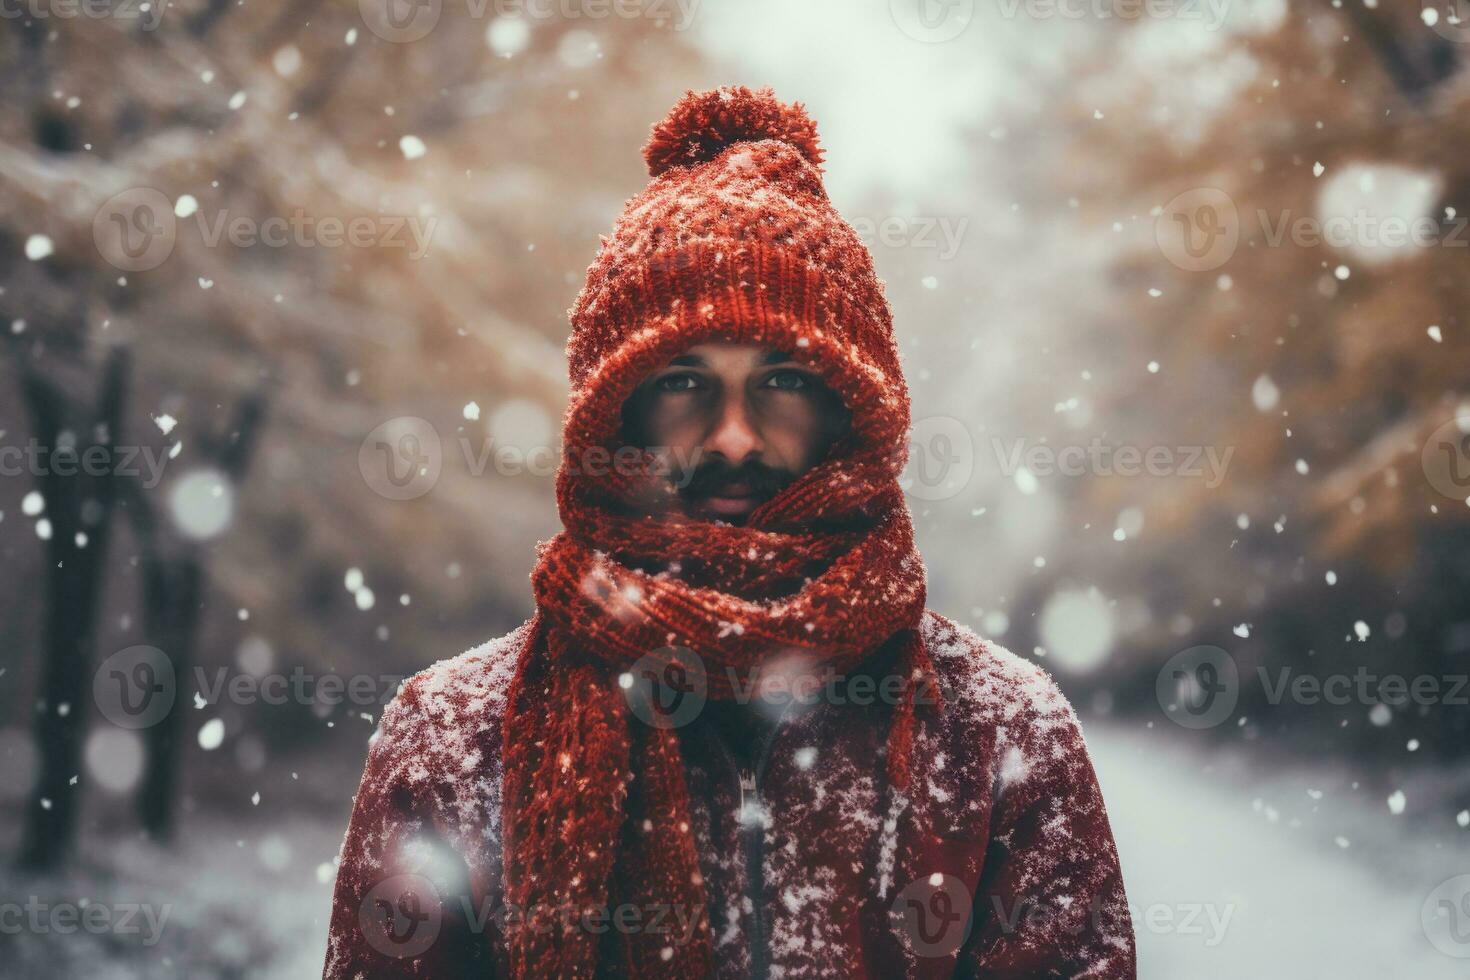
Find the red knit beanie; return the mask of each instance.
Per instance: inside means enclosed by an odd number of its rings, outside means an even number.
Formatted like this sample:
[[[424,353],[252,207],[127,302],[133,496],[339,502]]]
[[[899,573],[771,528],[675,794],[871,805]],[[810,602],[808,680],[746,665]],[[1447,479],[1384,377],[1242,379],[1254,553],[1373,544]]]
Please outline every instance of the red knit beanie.
[[[573,391],[567,418],[567,448],[614,444],[619,406],[642,378],[690,346],[713,339],[781,348],[819,372],[853,411],[855,440],[900,456],[908,424],[908,398],[893,336],[891,311],[865,245],[829,201],[821,180],[821,159],[815,125],[799,104],[780,103],[769,88],[728,87],[686,94],[656,126],[643,152],[653,179],[643,192],[628,201],[610,238],[605,238],[570,315],[572,330],[567,349]]]

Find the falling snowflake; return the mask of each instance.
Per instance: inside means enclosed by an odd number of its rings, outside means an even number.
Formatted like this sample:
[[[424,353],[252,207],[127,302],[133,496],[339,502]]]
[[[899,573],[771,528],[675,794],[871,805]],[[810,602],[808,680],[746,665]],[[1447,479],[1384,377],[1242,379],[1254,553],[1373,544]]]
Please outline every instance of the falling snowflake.
[[[52,240],[44,234],[33,234],[27,238],[24,248],[25,256],[32,261],[39,261],[53,254],[54,248]]]

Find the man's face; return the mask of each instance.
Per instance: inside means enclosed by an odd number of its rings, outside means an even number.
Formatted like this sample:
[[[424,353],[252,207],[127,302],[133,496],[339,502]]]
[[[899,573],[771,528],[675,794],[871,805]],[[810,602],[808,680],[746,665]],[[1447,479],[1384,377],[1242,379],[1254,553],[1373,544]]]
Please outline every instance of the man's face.
[[[840,398],[814,373],[784,352],[760,346],[714,342],[693,346],[644,379],[623,407],[624,439],[643,448],[666,447],[670,452],[673,477],[691,514],[738,524],[759,505],[821,460],[834,441],[846,431],[850,417]]]

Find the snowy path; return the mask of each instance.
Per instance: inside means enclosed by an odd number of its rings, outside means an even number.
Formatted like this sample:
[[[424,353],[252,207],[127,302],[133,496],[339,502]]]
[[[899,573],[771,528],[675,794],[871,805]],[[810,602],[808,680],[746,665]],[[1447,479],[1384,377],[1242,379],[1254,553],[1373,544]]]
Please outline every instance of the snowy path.
[[[1392,816],[1383,802],[1354,791],[1343,777],[1266,769],[1268,753],[1262,749],[1253,764],[1239,758],[1208,758],[1188,733],[1111,728],[1094,724],[1085,726],[1122,858],[1139,947],[1139,975],[1146,980],[1292,980],[1378,978],[1470,978],[1470,959],[1454,959],[1433,948],[1421,926],[1421,910],[1432,889],[1451,876],[1470,872],[1470,831],[1456,836],[1452,824],[1436,839],[1408,837],[1404,818]]]
[[[1470,832],[1438,819],[1414,822],[1414,804],[1424,793],[1410,788],[1406,815],[1391,816],[1380,792],[1354,788],[1348,773],[1284,767],[1259,746],[1252,754],[1212,753],[1189,733],[1091,724],[1084,723],[1121,853],[1134,917],[1143,980],[1384,980],[1470,978],[1470,959],[1453,959],[1433,948],[1421,928],[1420,911],[1434,886],[1454,875],[1470,872]],[[283,980],[320,976],[330,885],[317,867],[335,854],[341,828],[306,819],[289,820],[266,830],[201,819],[189,825],[181,851],[164,852],[125,843],[92,847],[91,866],[111,871],[42,881],[0,879],[0,892],[102,896],[169,902],[172,912],[164,942],[150,950],[127,949],[82,935],[0,937],[0,947],[19,977],[115,980],[188,976],[194,980]],[[1422,827],[1442,824],[1443,831],[1425,838]]]

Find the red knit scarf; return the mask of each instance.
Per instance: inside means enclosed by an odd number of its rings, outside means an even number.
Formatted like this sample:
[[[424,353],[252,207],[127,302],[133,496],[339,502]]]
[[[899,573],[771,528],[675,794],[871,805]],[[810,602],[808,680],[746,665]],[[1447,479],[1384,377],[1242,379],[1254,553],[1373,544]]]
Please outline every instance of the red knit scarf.
[[[565,531],[543,545],[533,579],[538,614],[518,662],[505,722],[503,804],[505,893],[513,916],[508,940],[513,977],[606,975],[704,977],[711,972],[711,935],[676,727],[652,727],[634,717],[619,678],[641,657],[665,647],[695,650],[709,698],[729,700],[771,654],[802,647],[819,667],[846,674],[900,631],[900,666],[909,688],[892,715],[887,763],[889,779],[901,789],[907,785],[915,687],[933,675],[916,628],[925,603],[924,577],[889,447],[854,452],[849,444],[766,502],[740,527],[691,519],[669,505],[650,507],[654,477],[609,475],[599,480],[575,479],[563,468],[558,485]],[[688,943],[652,932],[607,930],[610,940],[586,928],[581,913],[606,914],[622,902],[689,912],[699,924]],[[657,464],[645,453],[640,470]]]

